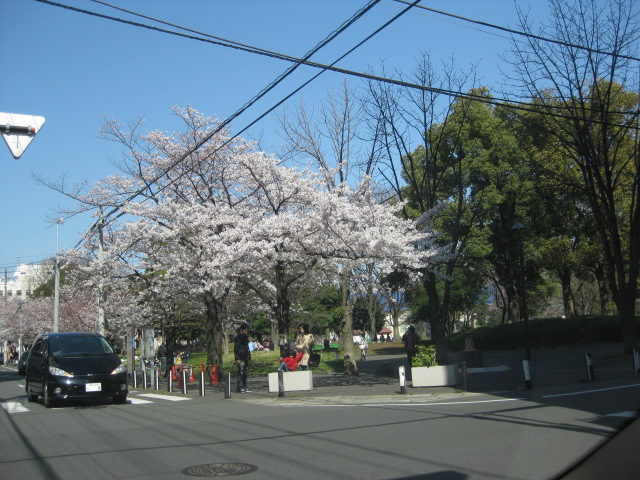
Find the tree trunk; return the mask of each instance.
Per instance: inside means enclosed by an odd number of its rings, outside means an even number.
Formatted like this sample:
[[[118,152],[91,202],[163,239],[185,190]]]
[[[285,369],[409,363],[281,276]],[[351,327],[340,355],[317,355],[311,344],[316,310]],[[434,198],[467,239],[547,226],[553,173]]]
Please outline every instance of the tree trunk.
[[[610,315],[610,308],[609,308],[611,299],[610,295],[610,291],[608,287],[605,273],[605,269],[603,264],[599,262],[594,270],[594,274],[597,282],[599,294],[600,306],[600,315],[605,316]]]
[[[279,346],[281,356],[288,356],[289,345],[290,301],[288,294],[288,290],[285,278],[285,269],[283,265],[277,264],[275,271],[275,284],[276,290],[275,317],[277,326],[278,338],[275,340]]]
[[[559,278],[561,285],[564,310],[565,318],[572,318],[576,316],[575,305],[573,293],[571,285],[571,271],[567,268],[558,271]]]
[[[171,368],[174,364],[174,358],[177,351],[177,339],[176,326],[172,325],[165,328],[165,339],[166,361],[166,365],[165,376],[168,375],[171,370]]]
[[[341,280],[341,304],[343,316],[341,328],[341,340],[343,349],[344,361],[344,373],[348,375],[358,375],[358,371],[356,359],[356,354],[353,339],[353,315],[354,303],[350,293],[350,272],[340,274]]]
[[[274,348],[275,350],[275,346],[279,344],[278,341],[278,325],[276,320],[272,317],[270,319],[270,323],[271,341],[274,342]]]
[[[367,303],[367,310],[370,321],[369,331],[372,339],[377,333],[376,324],[376,317],[378,310],[378,304],[377,299],[374,293],[370,291],[368,294]]]
[[[516,313],[519,308],[518,298],[516,289],[513,285],[509,285],[505,288],[506,300],[505,306],[506,308],[506,323],[515,323],[516,319]]]
[[[206,291],[203,295],[206,311],[206,322],[205,335],[207,347],[207,361],[208,365],[216,365],[218,372],[223,372],[223,362],[222,339],[223,335],[222,322],[222,317],[221,313],[223,306],[223,301],[217,298],[210,292]]]
[[[431,326],[432,338],[436,348],[436,360],[439,365],[448,365],[448,359],[446,339],[446,312],[441,310],[440,301],[437,285],[437,276],[433,273],[428,273],[425,275],[424,286],[428,296],[429,308],[429,319]]]
[[[230,334],[228,328],[224,328],[226,329],[223,329],[223,351],[225,355],[230,354],[229,343]]]
[[[620,318],[624,344],[625,353],[629,354],[638,349],[638,338],[635,320],[635,296],[632,295],[621,289],[614,298]]]

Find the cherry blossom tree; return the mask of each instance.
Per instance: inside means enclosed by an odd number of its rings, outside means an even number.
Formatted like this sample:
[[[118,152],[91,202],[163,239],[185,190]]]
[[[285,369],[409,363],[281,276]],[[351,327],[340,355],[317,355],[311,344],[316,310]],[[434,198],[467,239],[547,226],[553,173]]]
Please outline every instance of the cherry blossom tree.
[[[222,368],[222,345],[225,301],[239,292],[239,284],[255,293],[273,310],[281,336],[288,334],[290,305],[288,288],[295,282],[310,281],[317,272],[338,271],[339,267],[355,268],[358,264],[376,262],[382,272],[397,268],[422,269],[437,256],[431,235],[418,230],[413,222],[400,219],[395,208],[377,202],[366,180],[355,189],[344,184],[332,189],[325,188],[322,177],[310,171],[284,167],[275,157],[252,150],[254,145],[241,139],[230,139],[215,120],[188,108],[174,110],[187,126],[186,131],[171,134],[152,132],[138,136],[131,132],[127,133],[115,121],[106,122],[104,133],[129,148],[120,174],[100,181],[86,193],[74,195],[84,205],[117,205],[120,216],[108,220],[109,234],[102,245],[104,254],[94,255],[85,265],[85,279],[97,289],[106,277],[119,287],[109,286],[110,290],[126,291],[132,277],[149,278],[150,273],[159,273],[149,287],[166,296],[179,285],[204,303],[209,354],[208,360]],[[139,308],[142,297],[135,295],[129,303],[138,307],[143,317],[150,311],[149,305]],[[95,252],[95,235],[87,239],[88,252]],[[119,295],[119,301],[126,301],[126,295]]]

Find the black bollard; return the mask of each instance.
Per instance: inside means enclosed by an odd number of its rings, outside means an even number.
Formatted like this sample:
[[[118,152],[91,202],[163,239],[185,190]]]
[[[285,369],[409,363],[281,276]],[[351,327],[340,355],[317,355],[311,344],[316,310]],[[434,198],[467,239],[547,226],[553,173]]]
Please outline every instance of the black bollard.
[[[227,372],[226,382],[225,389],[225,399],[230,399],[231,397],[231,373],[229,372]]]
[[[282,370],[278,370],[278,389],[279,391],[278,396],[280,397],[284,397],[285,395],[284,380],[284,373]]]
[[[461,362],[460,366],[461,374],[462,391],[466,392],[468,391],[468,387],[467,366],[466,362]]]
[[[637,376],[640,372],[640,353],[635,349],[633,349],[633,361],[634,375],[636,375]]]

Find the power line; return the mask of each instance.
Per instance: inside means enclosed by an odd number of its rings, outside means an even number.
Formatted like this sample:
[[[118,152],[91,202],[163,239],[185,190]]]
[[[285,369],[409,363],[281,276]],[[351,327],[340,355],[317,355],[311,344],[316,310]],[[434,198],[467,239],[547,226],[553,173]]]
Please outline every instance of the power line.
[[[216,153],[227,145],[245,131],[281,105],[287,100],[300,91],[327,70],[346,57],[370,39],[388,26],[409,10],[412,7],[410,6],[402,11],[366,37],[361,41],[338,58],[331,65],[319,72],[272,106],[226,141],[216,149],[208,155],[205,159]],[[165,188],[183,176],[184,173],[174,179],[167,185],[162,188]],[[417,4],[420,0],[416,0],[413,4]]]
[[[302,64],[320,69],[320,72],[264,113],[209,155],[214,154],[229,143],[236,137],[276,108],[322,73],[328,70],[373,81],[384,83],[441,94],[458,98],[478,101],[496,106],[503,106],[508,108],[572,120],[573,116],[556,113],[550,111],[540,112],[538,108],[543,107],[547,109],[561,109],[565,110],[571,108],[560,105],[532,105],[528,102],[493,98],[480,95],[430,87],[413,83],[336,67],[335,64],[398,18],[412,7],[417,6],[418,0],[411,4],[400,13],[330,65],[326,65],[315,62],[309,61],[310,54],[302,58],[298,58],[223,39],[207,34],[202,34],[215,40],[185,34],[89,11],[72,7],[47,0],[35,0],[39,2],[119,22],[174,35],[267,56],[295,63],[288,72]],[[241,113],[273,87],[269,86],[257,97],[249,102],[237,112],[226,120],[192,148],[189,152],[179,158],[162,173],[148,184],[151,185],[197,150]],[[104,2],[93,0],[99,3],[146,18],[192,32],[196,31],[165,22],[109,5]],[[149,188],[145,186],[144,188],[129,196],[125,201],[130,201]],[[111,216],[121,208],[117,205],[106,216]],[[180,175],[162,188],[166,188],[182,176]],[[634,128],[627,125],[608,124],[624,128]],[[638,112],[616,112],[636,116]],[[98,223],[94,223],[89,231],[93,230]],[[608,123],[599,121],[593,119],[593,123]]]
[[[609,56],[636,61],[640,61],[640,58],[609,52],[580,45],[544,37],[530,33],[508,28],[482,21],[472,19],[421,5],[417,5],[416,7],[424,10],[453,18],[467,22],[495,29],[512,34],[563,46],[588,51],[586,52],[601,54]],[[393,0],[399,3],[408,4],[408,0]]]
[[[297,62],[271,83],[257,95],[232,115],[224,121],[202,140],[195,145],[191,150],[178,159],[161,174],[155,177],[152,181],[147,183],[150,185],[154,183],[198,149],[233,120],[266,94],[295,70],[299,66],[350,26],[378,3],[381,0],[373,0],[367,5],[360,9],[337,29],[315,47],[307,53],[301,61]],[[277,105],[248,126],[229,139],[212,153],[210,155],[214,154],[229,143],[235,138],[265,115],[275,108]],[[168,23],[110,5],[104,2],[98,1],[95,2],[136,15],[166,24]],[[382,29],[382,27],[340,58],[336,62],[345,57]],[[148,186],[129,196],[125,201],[129,201],[138,196],[148,188]],[[117,206],[107,213],[107,217],[116,213],[121,208]],[[162,188],[166,188],[182,176],[180,175]],[[245,45],[234,42],[233,43],[244,48],[249,48]],[[89,230],[90,231],[97,227],[95,222]],[[82,242],[80,241],[74,248],[75,248]],[[408,11],[409,7],[402,12]],[[400,14],[393,19],[399,18]],[[415,1],[416,5],[420,0]],[[185,28],[183,27],[177,26],[177,28]],[[184,29],[192,31],[191,29]]]
[[[195,40],[266,56],[298,64],[302,64],[323,70],[328,70],[350,76],[358,77],[379,82],[451,96],[457,98],[475,100],[495,105],[502,105],[509,108],[541,113],[532,108],[530,101],[507,99],[496,97],[489,99],[485,96],[421,85],[410,82],[337,67],[333,64],[327,65],[247,45],[236,42],[230,44],[228,40],[221,41],[198,37],[118,18],[105,15],[54,2],[50,0],[35,0],[39,2],[110,20]],[[552,110],[572,110],[572,108],[562,105],[546,105],[540,105]],[[574,117],[550,112],[544,114],[561,118],[571,119]],[[611,112],[612,114],[637,115],[639,112],[631,111],[629,112]],[[628,128],[625,125],[609,124],[613,126]],[[201,146],[196,144],[194,151]],[[596,123],[607,123],[593,120]],[[412,6],[416,4],[421,0],[417,0]],[[201,143],[206,143],[207,139]]]

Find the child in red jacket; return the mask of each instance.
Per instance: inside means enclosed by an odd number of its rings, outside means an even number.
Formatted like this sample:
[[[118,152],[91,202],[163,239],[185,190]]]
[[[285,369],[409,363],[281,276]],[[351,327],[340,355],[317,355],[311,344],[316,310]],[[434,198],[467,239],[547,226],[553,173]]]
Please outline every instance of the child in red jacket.
[[[280,365],[278,370],[288,371],[292,371],[296,370],[298,363],[304,354],[301,352],[296,355],[295,351],[291,351],[289,357],[284,358],[284,357],[280,358]]]

